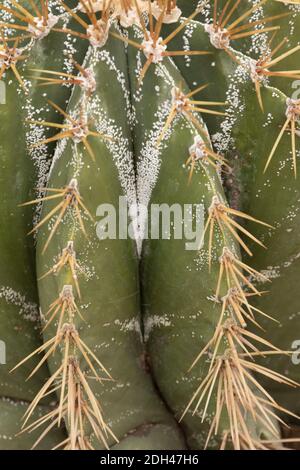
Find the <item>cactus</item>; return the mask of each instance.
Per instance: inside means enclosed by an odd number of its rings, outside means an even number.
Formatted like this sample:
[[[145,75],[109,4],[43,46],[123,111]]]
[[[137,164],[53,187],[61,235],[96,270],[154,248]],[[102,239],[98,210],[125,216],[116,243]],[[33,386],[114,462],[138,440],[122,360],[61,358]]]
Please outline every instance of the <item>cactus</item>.
[[[7,0],[0,3],[0,78],[5,85],[6,103],[0,106],[0,145],[3,224],[1,231],[0,339],[6,343],[6,363],[0,366],[0,448],[5,449],[207,449],[278,449],[298,444],[291,430],[299,414],[299,367],[294,359],[299,321],[297,293],[299,201],[300,186],[297,172],[300,102],[292,93],[294,84],[300,79],[298,26],[300,19],[300,7],[272,0],[255,1],[137,0],[85,1]],[[156,226],[154,237],[147,223],[146,210],[165,206],[190,216],[197,244],[188,250],[182,223],[163,237]],[[125,232],[111,230],[109,223],[115,217],[119,227],[126,212]],[[189,204],[204,209],[193,214],[184,212]],[[202,231],[197,223],[204,216]]]

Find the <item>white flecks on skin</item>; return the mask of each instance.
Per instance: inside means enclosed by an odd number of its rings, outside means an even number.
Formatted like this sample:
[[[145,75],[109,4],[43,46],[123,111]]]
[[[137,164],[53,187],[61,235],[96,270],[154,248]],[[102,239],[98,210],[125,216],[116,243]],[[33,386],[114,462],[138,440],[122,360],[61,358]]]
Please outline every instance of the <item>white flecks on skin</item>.
[[[33,322],[37,321],[39,317],[39,313],[38,306],[36,303],[28,301],[24,295],[7,286],[0,286],[0,299],[4,299],[8,303],[19,307],[19,313],[24,319],[29,320]]]
[[[185,27],[182,34],[183,44],[183,50],[190,52],[192,49],[190,44],[190,40],[192,37],[194,32],[197,28],[198,22],[191,20]],[[186,67],[190,67],[190,66],[192,62],[192,56],[188,55],[185,55],[184,58]],[[198,84],[193,85],[196,87]]]
[[[126,321],[121,321],[117,319],[113,323],[119,327],[120,327],[120,331],[125,333],[130,332],[135,332],[138,336],[142,343],[143,338],[142,335],[140,318],[139,317],[135,317],[135,318],[124,320]]]
[[[115,62],[114,58],[109,52],[105,50],[101,50],[93,51],[89,50],[87,56],[87,61],[89,57],[89,53],[94,53],[93,64],[96,65],[99,60],[107,64],[110,70],[114,72],[117,79],[118,83],[121,87],[123,94],[124,99],[126,103],[126,112],[129,120],[129,124],[133,122],[133,118],[131,114],[132,110],[130,92],[128,88],[128,83],[127,79],[124,74],[123,71],[119,70]]]
[[[129,205],[134,204],[136,200],[135,177],[133,161],[133,156],[128,138],[123,135],[123,131],[114,120],[109,119],[105,109],[101,107],[101,101],[96,97],[91,103],[91,112],[95,120],[95,126],[98,132],[111,136],[112,140],[105,142],[110,152],[117,169],[122,189]]]
[[[249,54],[253,54],[257,57],[261,56],[266,53],[270,53],[269,42],[269,37],[267,33],[260,33],[262,34],[252,35],[251,38],[251,43],[248,51],[246,52]],[[249,18],[249,23],[254,23],[252,22],[258,21],[262,19],[266,16],[264,13],[264,5],[255,10]],[[254,25],[254,29],[259,30],[264,29],[265,25],[263,24]],[[250,4],[257,5],[261,0],[251,0]]]
[[[229,77],[230,83],[226,95],[226,101],[229,105],[226,109],[226,117],[220,125],[220,131],[213,136],[212,139],[217,149],[220,153],[226,153],[230,148],[234,148],[234,140],[232,137],[232,130],[236,122],[238,122],[239,117],[243,112],[246,106],[241,101],[241,94],[240,85],[248,81],[249,79],[249,71],[242,65],[237,67],[234,73]]]
[[[152,315],[147,317],[144,323],[144,338],[145,342],[147,342],[153,329],[156,328],[164,328],[171,327],[172,325],[170,318],[166,315],[158,316],[160,315]]]
[[[127,139],[122,136],[122,130],[113,119],[109,118],[107,111],[99,99],[96,98],[91,101],[90,109],[94,117],[96,117],[96,127],[99,132],[104,132],[112,136],[115,140],[111,143],[105,143],[111,151],[119,173],[120,180],[125,193],[129,195],[128,199],[134,202],[135,198],[134,171],[132,165],[132,153],[129,149],[129,143]],[[153,156],[155,152],[154,146],[157,142],[157,138],[161,129],[161,124],[165,122],[165,118],[170,108],[170,103],[163,103],[156,117],[159,121],[159,125],[150,130],[150,139],[152,142],[148,149],[149,155],[140,155],[138,188],[140,189],[139,196],[144,195],[145,189],[142,183],[146,181],[149,184],[149,175],[140,178],[141,174],[141,166],[140,162],[145,159],[145,170],[150,171],[146,164],[153,163],[155,176],[152,188],[154,187],[160,167],[160,154],[158,149],[156,157],[156,162]],[[69,164],[74,166],[74,176],[79,178],[82,165],[86,163],[87,154],[84,156],[78,145],[74,145],[73,159]],[[148,332],[146,324],[146,335],[149,335],[153,327],[166,327],[171,326],[171,320],[166,316],[153,316],[148,323]],[[136,328],[136,320],[131,320],[133,321],[126,324],[120,322],[119,326],[126,331]],[[58,143],[55,161],[61,155],[66,145],[66,141]],[[230,135],[233,123],[227,120],[227,125],[223,124],[222,131]],[[124,96],[128,99],[127,108],[127,112],[131,117],[135,115],[130,111],[130,99],[125,92]],[[115,66],[113,57],[107,55],[105,60],[110,61],[113,68]],[[171,136],[171,129],[166,136],[166,141]],[[124,384],[116,383],[115,387],[124,387]],[[240,105],[237,95],[236,106]],[[157,73],[160,74],[162,69],[157,68]],[[156,93],[160,94],[160,89],[156,88]],[[148,200],[150,200],[151,190],[150,188]],[[215,141],[220,142],[222,137],[220,137]],[[178,125],[178,119],[173,123]],[[125,154],[120,151],[125,148]],[[106,54],[101,51],[103,58]],[[224,143],[228,145],[229,140]]]

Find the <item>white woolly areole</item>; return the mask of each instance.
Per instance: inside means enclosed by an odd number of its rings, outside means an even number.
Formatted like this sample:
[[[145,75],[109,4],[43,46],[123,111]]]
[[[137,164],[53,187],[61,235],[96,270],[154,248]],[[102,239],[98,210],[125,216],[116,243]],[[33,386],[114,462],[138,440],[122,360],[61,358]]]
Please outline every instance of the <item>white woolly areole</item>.
[[[66,248],[67,251],[71,253],[74,253],[75,252],[74,247],[74,241],[70,240],[71,241],[68,241]]]
[[[250,73],[251,80],[254,82],[260,81],[262,80],[262,76],[263,75],[259,74],[259,62],[251,58],[249,58],[248,62]]]
[[[53,27],[57,24],[59,18],[53,14],[49,13],[48,15],[48,19],[47,20],[43,17],[41,18],[37,18],[37,17],[33,19],[35,26],[31,24],[28,25],[28,31],[37,39],[42,39],[48,35]]]
[[[140,23],[139,15],[138,15],[137,11],[133,9],[130,9],[126,12],[120,12],[119,16],[118,14],[119,21],[121,25],[122,26],[126,28],[130,27],[134,25],[139,25]]]
[[[175,87],[174,87],[171,92],[172,98],[172,102],[176,109],[178,113],[182,113],[187,105],[188,101],[188,100],[184,94],[183,94],[179,88]]]
[[[223,247],[223,251],[221,256],[219,258],[219,262],[222,263],[228,261],[233,261],[235,260],[235,256],[234,255],[230,250],[227,246]]]
[[[61,293],[61,297],[65,299],[72,299],[74,298],[73,293],[73,289],[72,285],[64,285]]]
[[[250,77],[251,79],[254,83],[258,82],[262,82],[266,85],[268,82],[268,78],[264,75],[264,71],[267,71],[267,69],[262,69],[260,61],[256,61],[255,59],[249,58],[248,60],[248,64],[250,73]]]
[[[140,21],[139,15],[136,9],[130,6],[126,7],[122,4],[121,5],[121,0],[112,0],[110,6],[110,17],[113,19],[117,19],[123,27],[127,28],[133,26],[134,24],[139,25]],[[91,0],[89,3],[89,10],[96,12],[102,11],[106,8],[108,4],[107,0]],[[141,12],[145,12],[147,7],[146,5],[147,3],[143,0],[137,0],[137,3]],[[85,6],[80,3],[78,9],[81,11],[86,12]]]
[[[212,202],[210,207],[209,208],[209,213],[210,213],[215,209],[220,207],[218,206],[222,206],[222,203],[218,195],[214,195],[212,198]]]
[[[208,33],[210,37],[210,41],[213,46],[218,49],[224,49],[229,47],[230,45],[230,38],[227,30],[226,29],[222,29],[218,27],[217,28],[212,24],[205,24],[204,28],[207,33]]]
[[[193,145],[191,147],[190,145],[189,152],[192,157],[193,155],[194,160],[196,160],[196,161],[204,159],[207,155],[205,148],[205,144],[203,140],[200,135],[196,135],[198,136],[195,136]]]
[[[73,141],[76,143],[80,143],[88,134],[88,128],[86,120],[81,120],[75,125],[71,128],[72,136]]]
[[[166,24],[176,23],[182,15],[182,11],[176,6],[169,12],[166,12],[164,15],[163,22]],[[154,1],[151,6],[151,11],[156,20],[158,20],[163,10],[162,9],[158,4],[157,1]]]
[[[84,72],[80,78],[80,84],[81,88],[90,93],[94,93],[96,89],[97,84],[95,76],[93,70],[89,68],[88,68],[84,70]]]
[[[90,2],[88,2],[89,11],[96,12],[103,10],[104,5],[106,0],[90,0]],[[86,9],[84,5],[80,2],[78,2],[78,10],[84,12],[86,12]]]
[[[108,21],[104,21],[101,19],[99,20],[98,20],[95,26],[93,24],[88,26],[87,31],[87,35],[89,39],[90,43],[93,47],[103,47],[106,43],[108,38],[109,30],[109,23]]]
[[[78,186],[78,180],[76,178],[72,178],[69,183],[68,185],[68,189],[70,189],[70,191],[76,191],[79,195]]]
[[[163,53],[166,51],[167,47],[166,45],[162,43],[164,39],[160,38],[159,37],[156,41],[151,38],[148,39],[150,40],[144,40],[142,43],[143,51],[147,59],[151,58],[153,63],[157,64],[163,61]]]
[[[0,46],[0,64],[1,68],[3,65],[7,68],[9,68],[12,64],[16,64],[18,57],[22,54],[22,50],[17,48],[16,49],[12,48],[1,48]]]
[[[300,99],[297,99],[287,98],[286,103],[287,105],[286,116],[290,118],[295,119],[297,116],[299,119],[300,107]]]

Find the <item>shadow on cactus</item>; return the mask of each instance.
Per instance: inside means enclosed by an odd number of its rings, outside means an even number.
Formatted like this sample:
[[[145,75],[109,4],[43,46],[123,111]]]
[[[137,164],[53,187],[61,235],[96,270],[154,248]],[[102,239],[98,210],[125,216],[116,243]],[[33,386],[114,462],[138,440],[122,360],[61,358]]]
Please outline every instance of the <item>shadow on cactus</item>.
[[[299,324],[297,282],[299,275],[299,181],[297,171],[300,105],[292,84],[300,78],[296,65],[300,49],[297,27],[300,22],[300,6],[270,0],[242,2],[235,0],[212,1],[140,0],[84,1],[10,0],[0,3],[0,78],[5,85],[6,103],[0,105],[0,140],[2,212],[3,222],[0,232],[1,275],[0,298],[0,339],[6,344],[6,363],[0,365],[0,448],[4,449],[133,450],[233,449],[240,450],[293,448],[300,444],[295,431],[300,410],[299,391],[300,372],[294,359]],[[202,233],[196,233],[196,249],[187,249],[183,235],[184,220],[179,226],[172,220],[190,204],[202,207],[204,215]],[[149,232],[147,211],[168,209],[169,231]],[[126,231],[120,229],[124,215],[119,202],[125,195]],[[120,228],[109,227],[114,213]]]

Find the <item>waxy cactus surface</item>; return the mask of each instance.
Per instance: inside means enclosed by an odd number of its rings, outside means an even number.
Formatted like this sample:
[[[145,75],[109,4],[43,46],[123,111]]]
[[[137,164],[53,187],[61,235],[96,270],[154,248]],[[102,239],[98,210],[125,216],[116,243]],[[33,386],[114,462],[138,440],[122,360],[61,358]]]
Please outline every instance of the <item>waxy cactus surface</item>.
[[[299,136],[300,131],[300,4],[273,0],[154,0],[0,0],[0,164],[1,219],[0,230],[0,449],[131,450],[176,450],[193,449],[276,450],[300,445],[296,433],[300,410],[299,226],[300,222]]]

